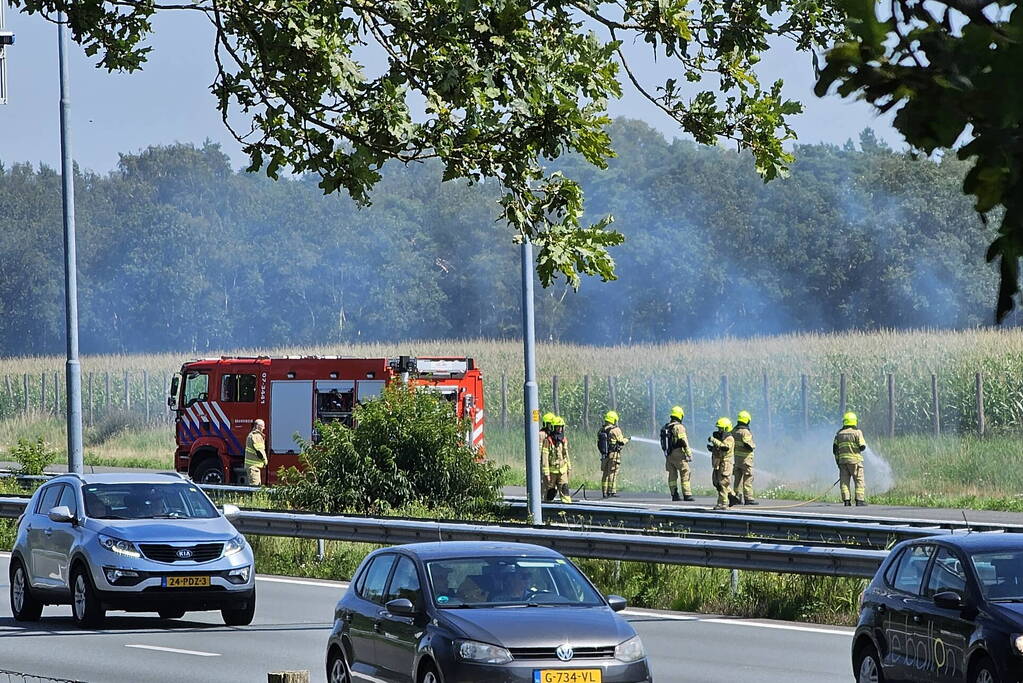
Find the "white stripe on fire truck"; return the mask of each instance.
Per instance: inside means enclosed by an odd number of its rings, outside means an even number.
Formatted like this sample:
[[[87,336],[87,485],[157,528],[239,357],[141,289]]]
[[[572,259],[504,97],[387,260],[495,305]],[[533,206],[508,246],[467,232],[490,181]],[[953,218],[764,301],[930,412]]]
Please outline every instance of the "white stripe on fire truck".
[[[226,438],[230,440],[233,445],[235,453],[243,452],[243,448],[241,443],[232,431],[230,422],[218,402],[212,402],[212,406],[221,420],[221,428]]]

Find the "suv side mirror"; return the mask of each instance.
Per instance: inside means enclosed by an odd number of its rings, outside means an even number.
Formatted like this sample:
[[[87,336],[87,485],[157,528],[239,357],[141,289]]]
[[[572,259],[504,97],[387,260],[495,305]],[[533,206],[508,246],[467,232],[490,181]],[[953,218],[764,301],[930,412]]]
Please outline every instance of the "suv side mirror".
[[[933,595],[933,600],[936,606],[946,609],[960,609],[966,606],[962,596],[958,593],[954,591],[943,591]]]
[[[223,514],[226,519],[230,521],[234,521],[240,516],[241,512],[237,506],[233,504],[228,503],[223,505]]]
[[[389,601],[385,605],[385,609],[390,613],[397,616],[409,617],[414,616],[417,612],[412,602],[404,597]]]
[[[75,523],[76,519],[67,506],[58,506],[51,509],[48,514],[49,519],[54,522],[63,523]]]
[[[617,612],[624,610],[627,606],[627,600],[623,597],[616,595],[608,595],[606,598],[608,604],[612,611]]]

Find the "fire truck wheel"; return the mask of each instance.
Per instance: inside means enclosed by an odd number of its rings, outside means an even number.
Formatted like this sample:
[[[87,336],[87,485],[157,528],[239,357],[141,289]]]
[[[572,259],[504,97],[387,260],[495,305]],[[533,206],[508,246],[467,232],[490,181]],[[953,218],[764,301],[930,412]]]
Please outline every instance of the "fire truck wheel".
[[[194,472],[193,480],[200,484],[211,484],[216,485],[226,483],[223,470],[218,460],[211,458],[207,458],[198,464]]]

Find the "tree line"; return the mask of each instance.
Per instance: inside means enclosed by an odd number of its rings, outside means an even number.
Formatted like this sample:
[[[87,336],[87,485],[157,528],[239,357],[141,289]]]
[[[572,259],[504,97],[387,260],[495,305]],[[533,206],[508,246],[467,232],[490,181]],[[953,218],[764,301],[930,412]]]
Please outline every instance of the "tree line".
[[[75,177],[78,207],[81,344],[84,353],[254,348],[317,343],[429,338],[515,337],[520,333],[518,251],[498,221],[500,187],[443,180],[439,164],[386,165],[372,207],[361,209],[348,197],[324,196],[311,176],[274,181],[234,169],[216,144],[160,146],[121,156],[117,169],[106,175],[79,169]],[[618,155],[604,171],[570,155],[553,167],[581,180],[593,219],[612,213],[627,242],[613,249],[618,281],[585,280],[576,292],[562,280],[538,292],[538,335],[556,341],[610,344],[810,331],[921,327],[960,328],[988,324],[998,273],[983,259],[995,229],[982,224],[960,190],[968,164],[953,158],[919,159],[885,146],[867,129],[856,143],[798,145],[790,179],[765,185],[740,153],[666,138],[641,122],[619,119],[609,127]],[[0,166],[0,353],[11,355],[59,353],[64,347],[60,176],[51,167],[7,162]]]

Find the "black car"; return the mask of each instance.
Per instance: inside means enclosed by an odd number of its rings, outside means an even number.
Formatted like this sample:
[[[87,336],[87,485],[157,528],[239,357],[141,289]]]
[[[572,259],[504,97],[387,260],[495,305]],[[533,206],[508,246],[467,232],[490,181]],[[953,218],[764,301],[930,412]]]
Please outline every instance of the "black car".
[[[367,556],[335,610],[335,624],[327,646],[327,678],[332,683],[351,683],[353,674],[378,680],[423,683],[636,683],[652,681],[643,645],[631,626],[615,612],[625,608],[625,599],[614,596],[603,597],[579,569],[562,555],[547,548],[525,544],[452,542],[415,544],[378,550]]]
[[[859,682],[910,681],[988,683],[1017,683],[1023,680],[1023,538],[1015,534],[973,533],[907,541],[895,546],[861,597],[860,615],[852,646],[853,671]]]

